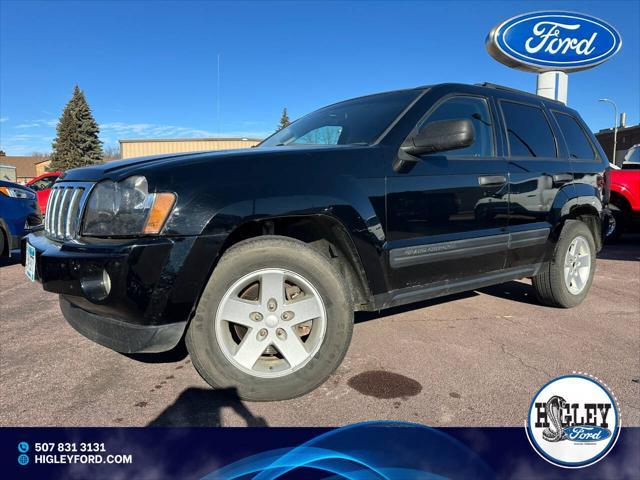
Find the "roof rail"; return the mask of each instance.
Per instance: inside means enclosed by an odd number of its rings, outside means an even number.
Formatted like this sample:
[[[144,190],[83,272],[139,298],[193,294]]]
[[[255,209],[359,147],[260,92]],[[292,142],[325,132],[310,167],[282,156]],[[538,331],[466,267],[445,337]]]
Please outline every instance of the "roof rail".
[[[488,82],[484,82],[482,83],[477,83],[474,85],[490,88],[507,91],[520,94],[524,94],[532,96],[539,96],[537,94],[509,87],[501,85]],[[563,104],[560,101],[553,99],[542,97],[546,100]]]

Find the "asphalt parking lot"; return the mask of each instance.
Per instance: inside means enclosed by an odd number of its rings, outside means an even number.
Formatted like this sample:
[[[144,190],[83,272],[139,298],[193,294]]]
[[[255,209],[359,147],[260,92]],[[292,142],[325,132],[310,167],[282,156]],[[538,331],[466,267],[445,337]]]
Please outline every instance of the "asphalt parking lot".
[[[135,360],[92,343],[68,327],[59,310],[57,297],[27,280],[19,263],[0,262],[0,424],[4,426],[233,426],[256,425],[283,426],[333,426],[373,419],[409,420],[433,426],[522,426],[532,396],[548,379],[575,371],[591,373],[609,385],[620,403],[622,424],[640,426],[640,235],[631,235],[600,253],[595,281],[586,302],[571,311],[538,306],[528,281],[514,282],[404,308],[357,316],[353,342],[343,365],[322,387],[306,396],[290,401],[262,403],[240,402],[232,391],[214,391],[200,379],[184,350]]]

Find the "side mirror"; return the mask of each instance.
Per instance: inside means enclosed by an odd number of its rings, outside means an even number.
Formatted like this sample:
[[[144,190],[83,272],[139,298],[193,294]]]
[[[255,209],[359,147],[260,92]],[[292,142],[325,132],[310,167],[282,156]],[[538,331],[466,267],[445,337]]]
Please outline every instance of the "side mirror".
[[[475,131],[472,122],[467,119],[451,119],[431,122],[422,130],[409,140],[410,144],[400,147],[404,152],[413,156],[419,156],[424,154],[433,153],[465,148],[473,144],[475,140]]]

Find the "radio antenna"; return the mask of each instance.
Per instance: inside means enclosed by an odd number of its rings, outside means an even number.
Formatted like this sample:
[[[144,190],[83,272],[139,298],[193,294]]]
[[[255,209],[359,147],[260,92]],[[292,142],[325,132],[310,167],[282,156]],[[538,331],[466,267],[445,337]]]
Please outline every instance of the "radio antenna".
[[[217,130],[218,136],[220,133],[220,56],[221,56],[218,52],[217,59],[217,86],[216,101],[217,123]]]

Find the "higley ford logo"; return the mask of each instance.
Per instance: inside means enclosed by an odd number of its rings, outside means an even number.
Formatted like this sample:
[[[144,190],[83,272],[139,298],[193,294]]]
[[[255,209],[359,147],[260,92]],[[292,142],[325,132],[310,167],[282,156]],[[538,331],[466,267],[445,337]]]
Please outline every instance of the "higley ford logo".
[[[591,68],[605,61],[617,53],[622,44],[621,37],[614,28],[601,20],[584,14],[565,12],[536,12],[516,16],[496,26],[487,37],[486,48],[495,59],[511,67],[537,72],[552,71],[563,71],[568,72]]]
[[[560,377],[546,384],[536,395],[532,401],[526,426],[527,434],[532,445],[541,456],[554,465],[570,468],[586,467],[602,459],[613,447],[620,432],[620,419],[617,406],[613,395],[593,377],[579,374]]]

